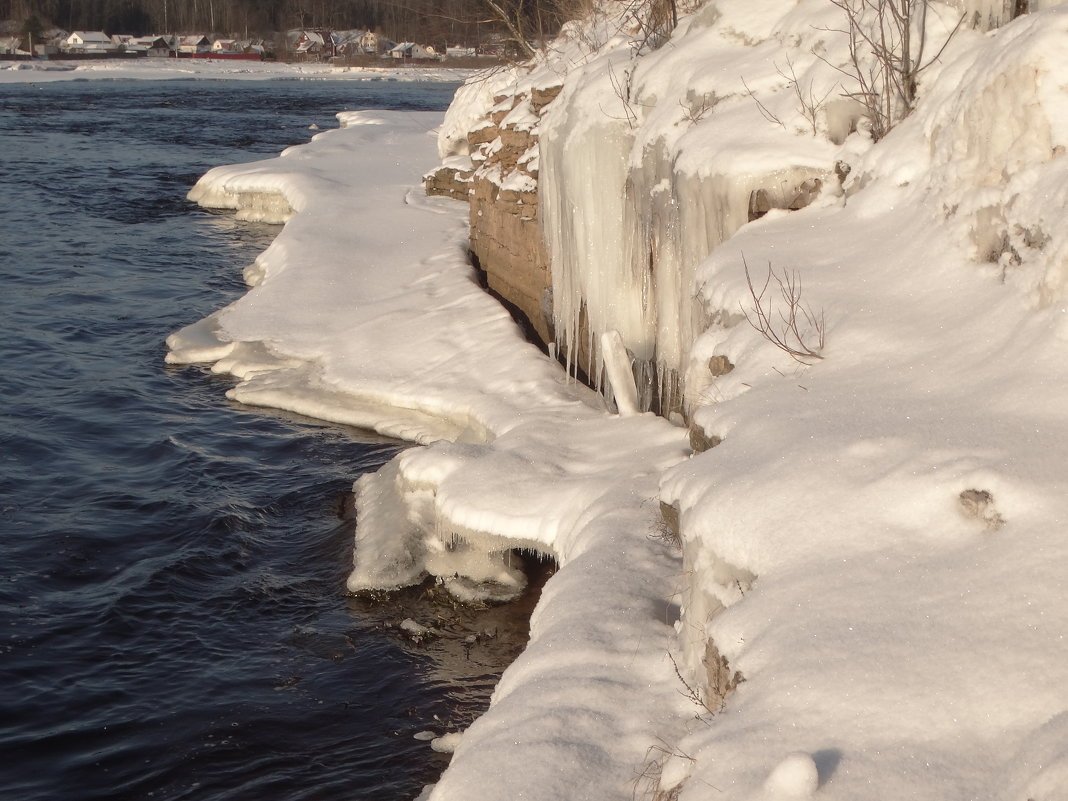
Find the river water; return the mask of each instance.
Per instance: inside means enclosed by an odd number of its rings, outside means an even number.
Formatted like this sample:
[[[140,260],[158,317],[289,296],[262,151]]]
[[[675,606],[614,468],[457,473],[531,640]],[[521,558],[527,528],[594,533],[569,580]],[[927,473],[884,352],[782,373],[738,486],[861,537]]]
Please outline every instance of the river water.
[[[351,563],[352,529],[345,498],[354,477],[387,461],[402,445],[367,433],[233,404],[223,398],[227,383],[196,368],[167,368],[163,338],[243,292],[239,272],[268,244],[276,229],[201,211],[183,199],[188,188],[208,167],[269,156],[311,137],[309,126],[335,127],[334,112],[359,108],[444,109],[456,86],[443,84],[262,81],[74,81],[0,86],[0,281],[0,666],[0,797],[11,799],[411,799],[444,765],[415,734],[459,729],[483,708],[499,671],[521,647],[529,598],[512,607],[481,612],[455,608],[424,587],[387,599],[345,598],[342,584]],[[427,645],[398,637],[397,622],[410,616],[443,632]]]

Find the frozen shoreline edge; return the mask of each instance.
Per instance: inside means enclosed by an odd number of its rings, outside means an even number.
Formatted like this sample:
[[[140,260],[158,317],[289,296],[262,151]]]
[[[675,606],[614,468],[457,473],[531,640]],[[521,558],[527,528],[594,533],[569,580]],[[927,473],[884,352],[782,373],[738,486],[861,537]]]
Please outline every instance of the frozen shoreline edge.
[[[235,197],[266,193],[284,197],[295,213],[248,274],[254,284],[246,298],[169,338],[168,362],[209,361],[241,382],[228,394],[236,400],[284,408],[328,420],[342,419],[347,399],[373,385],[381,400],[374,429],[432,445],[405,451],[379,473],[360,479],[362,510],[354,581],[361,587],[400,586],[430,571],[440,576],[458,572],[498,582],[501,547],[523,547],[554,554],[560,564],[532,617],[528,649],[506,670],[487,713],[467,731],[432,798],[501,798],[533,785],[562,798],[575,789],[576,775],[559,776],[558,762],[578,746],[598,768],[586,771],[580,782],[599,793],[639,766],[664,725],[676,726],[680,704],[670,658],[679,556],[650,533],[658,526],[657,483],[662,470],[686,456],[685,433],[652,414],[621,418],[605,413],[591,392],[567,380],[558,366],[524,341],[505,310],[478,287],[459,247],[440,253],[448,229],[457,232],[457,204],[403,193],[395,214],[419,215],[422,253],[404,266],[392,255],[381,267],[395,283],[389,289],[375,280],[377,298],[361,307],[376,325],[385,323],[376,306],[400,312],[404,332],[438,323],[430,341],[462,340],[433,357],[447,374],[413,392],[411,375],[391,370],[393,384],[331,368],[328,344],[320,339],[315,358],[294,345],[310,346],[303,333],[286,342],[286,324],[269,333],[240,306],[266,306],[271,314],[282,313],[291,296],[263,302],[263,295],[307,266],[278,254],[297,252],[308,237],[317,243],[317,263],[332,247],[319,224],[336,227],[337,208],[323,209],[323,180],[339,181],[339,159],[397,139],[405,118],[364,112],[343,116],[345,128],[319,135],[308,145],[288,149],[277,159],[209,171],[203,197],[224,198],[227,204],[263,208],[263,203]],[[420,402],[452,423],[452,432],[412,425],[405,432],[389,424],[390,406],[411,408]],[[424,361],[390,350],[397,366],[418,372]],[[341,333],[352,357],[352,330],[366,327],[359,311]],[[247,337],[251,329],[276,335],[266,347]],[[378,208],[395,187],[368,192]],[[308,289],[315,278],[307,277],[287,287]]]

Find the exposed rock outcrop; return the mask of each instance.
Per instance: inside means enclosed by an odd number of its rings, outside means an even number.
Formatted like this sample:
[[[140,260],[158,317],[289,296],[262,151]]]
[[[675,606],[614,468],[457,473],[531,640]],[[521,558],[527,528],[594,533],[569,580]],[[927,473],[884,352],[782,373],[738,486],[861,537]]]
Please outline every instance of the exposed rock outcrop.
[[[445,164],[424,175],[424,183],[428,196],[444,196],[465,202],[468,201],[472,170]]]
[[[542,113],[560,91],[557,85],[511,96],[498,96],[488,118],[467,133],[472,169],[466,170],[447,163],[425,176],[426,192],[468,200],[470,204],[470,249],[476,264],[482,273],[488,290],[500,299],[540,345],[554,342],[551,284],[548,255],[544,247],[538,214],[538,124]]]

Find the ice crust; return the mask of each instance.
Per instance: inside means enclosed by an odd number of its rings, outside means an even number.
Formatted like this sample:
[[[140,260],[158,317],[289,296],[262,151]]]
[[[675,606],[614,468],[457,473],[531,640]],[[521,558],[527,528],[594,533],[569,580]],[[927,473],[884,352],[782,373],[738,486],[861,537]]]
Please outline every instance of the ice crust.
[[[560,564],[532,617],[530,647],[504,674],[488,712],[465,732],[442,779],[423,795],[434,801],[672,798],[678,801],[808,798],[1054,801],[1068,783],[1068,665],[1066,420],[1068,108],[1068,9],[1057,4],[1000,26],[988,24],[1000,3],[931,4],[931,37],[946,36],[962,13],[986,18],[962,27],[922,77],[915,112],[877,144],[842,93],[844,54],[834,5],[822,1],[720,0],[696,7],[658,50],[641,45],[641,29],[606,5],[527,69],[499,72],[461,88],[438,133],[440,158],[468,157],[467,135],[504,96],[564,84],[538,124],[541,214],[553,265],[558,346],[575,347],[585,307],[590,350],[606,345],[613,392],[629,359],[663,392],[671,385],[689,425],[718,447],[687,457],[686,432],[639,410],[646,384],[617,416],[521,339],[506,315],[479,291],[464,258],[464,206],[420,197],[408,186],[429,164],[438,117],[364,112],[279,159],[206,175],[217,196],[275,193],[295,212],[250,275],[249,295],[171,338],[171,360],[207,360],[240,379],[232,397],[371,427],[423,443],[357,483],[360,519],[351,589],[403,586],[432,571],[459,593],[517,590],[516,549],[553,555]],[[759,282],[770,269],[800,278],[804,302],[827,320],[822,358],[801,365],[745,323],[752,306],[742,259]],[[813,122],[799,112],[786,58],[799,83],[831,98]],[[711,661],[721,656],[740,682],[724,702],[711,693]],[[787,212],[786,194],[814,176],[823,186],[805,208]],[[749,221],[752,192],[786,187],[763,217]]]

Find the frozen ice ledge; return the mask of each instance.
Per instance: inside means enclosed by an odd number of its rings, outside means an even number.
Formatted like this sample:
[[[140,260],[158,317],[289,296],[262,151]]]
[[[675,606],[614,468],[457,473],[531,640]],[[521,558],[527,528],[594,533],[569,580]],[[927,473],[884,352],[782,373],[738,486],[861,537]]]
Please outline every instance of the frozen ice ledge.
[[[505,673],[489,711],[466,732],[433,798],[627,798],[628,777],[655,739],[665,710],[681,711],[669,652],[675,619],[681,557],[659,535],[658,476],[688,454],[685,432],[650,414],[609,415],[600,396],[573,380],[524,337],[505,309],[483,291],[467,258],[466,219],[461,205],[443,198],[427,198],[417,181],[421,166],[432,162],[440,114],[359,112],[339,115],[341,125],[274,159],[210,170],[190,194],[209,207],[251,210],[249,217],[286,222],[269,248],[244,272],[250,291],[232,304],[168,337],[168,363],[211,363],[211,370],[237,379],[228,398],[367,428],[419,443],[355,485],[358,518],[351,590],[392,589],[435,575],[457,596],[466,600],[507,598],[520,590],[524,576],[517,566],[524,552],[551,555],[559,564],[532,619],[529,648]],[[581,771],[559,771],[560,764],[582,765]]]

